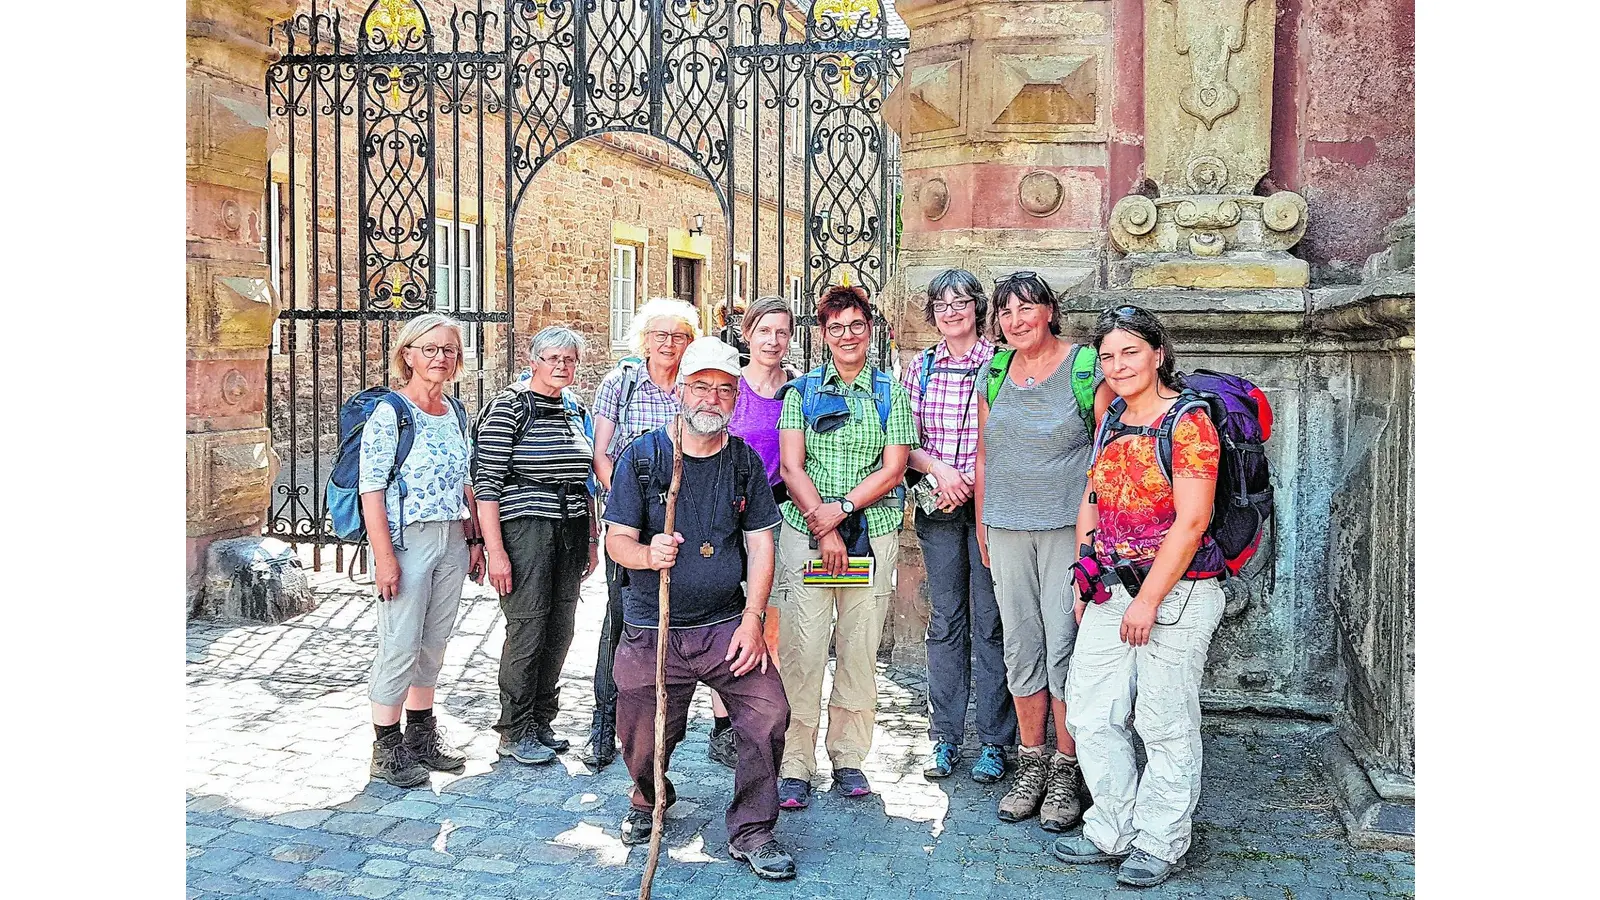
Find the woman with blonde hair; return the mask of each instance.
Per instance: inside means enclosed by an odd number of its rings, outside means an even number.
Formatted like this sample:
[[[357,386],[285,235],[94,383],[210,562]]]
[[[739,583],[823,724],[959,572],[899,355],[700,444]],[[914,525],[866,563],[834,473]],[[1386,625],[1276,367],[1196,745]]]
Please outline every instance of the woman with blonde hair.
[[[675,394],[678,371],[684,351],[701,334],[695,307],[678,299],[659,297],[651,299],[635,312],[630,329],[630,342],[636,357],[627,358],[603,378],[595,394],[593,453],[594,471],[603,495],[611,489],[615,461],[634,439],[667,423],[679,413],[680,404]],[[607,612],[599,640],[594,681],[594,711],[590,737],[583,756],[597,768],[609,765],[616,757],[616,686],[612,676],[613,658],[623,627],[622,588],[626,570],[608,558],[605,566],[608,589]]]
[[[435,686],[468,574],[481,579],[483,567],[482,542],[473,519],[474,498],[468,482],[470,447],[464,410],[445,390],[460,372],[463,340],[460,324],[446,316],[429,312],[405,323],[390,357],[390,375],[415,435],[408,455],[396,466],[401,407],[387,402],[376,405],[361,434],[359,488],[362,513],[370,541],[378,597],[378,643],[369,695],[376,736],[370,774],[399,787],[414,787],[429,780],[429,770],[453,771],[464,767],[466,756],[448,745],[432,711]],[[403,733],[400,722],[403,703],[406,721]]]

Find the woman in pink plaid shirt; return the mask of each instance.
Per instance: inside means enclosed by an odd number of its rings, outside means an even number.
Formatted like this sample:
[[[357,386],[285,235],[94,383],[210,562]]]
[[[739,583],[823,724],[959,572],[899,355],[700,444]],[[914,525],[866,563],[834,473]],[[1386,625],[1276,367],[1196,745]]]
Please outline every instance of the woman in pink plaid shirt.
[[[918,355],[903,375],[903,383],[909,393],[922,447],[911,452],[907,466],[936,484],[932,510],[926,502],[918,506],[915,525],[925,562],[931,607],[925,642],[928,658],[932,758],[924,773],[929,778],[949,777],[960,759],[968,697],[976,690],[976,728],[982,748],[970,774],[975,781],[992,784],[1005,776],[1007,751],[1017,743],[1017,720],[1004,665],[1001,621],[990,572],[980,555],[973,498],[973,480],[978,442],[978,401],[996,345],[978,332],[987,312],[987,298],[980,282],[966,270],[949,269],[931,280],[924,303],[925,318],[943,335],[940,343]]]

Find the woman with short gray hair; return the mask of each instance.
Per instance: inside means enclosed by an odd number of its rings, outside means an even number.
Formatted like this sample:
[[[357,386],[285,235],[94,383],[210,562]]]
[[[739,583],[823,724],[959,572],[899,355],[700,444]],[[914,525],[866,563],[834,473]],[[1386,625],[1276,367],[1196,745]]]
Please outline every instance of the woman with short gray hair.
[[[574,634],[580,584],[598,565],[597,519],[587,486],[592,470],[593,447],[585,426],[588,410],[572,386],[584,346],[581,337],[570,329],[552,326],[538,332],[531,343],[529,376],[502,390],[485,408],[477,434],[473,473],[490,583],[498,591],[507,626],[499,673],[501,715],[494,728],[501,735],[497,753],[527,764],[548,763],[570,744],[557,736],[551,723],[559,712],[559,675]]]

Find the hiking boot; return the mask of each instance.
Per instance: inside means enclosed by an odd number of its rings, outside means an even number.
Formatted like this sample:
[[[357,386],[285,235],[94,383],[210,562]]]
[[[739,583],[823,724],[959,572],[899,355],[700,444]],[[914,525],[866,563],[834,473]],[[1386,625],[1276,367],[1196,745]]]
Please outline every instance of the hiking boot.
[[[1081,821],[1083,808],[1079,796],[1079,786],[1082,779],[1077,763],[1066,759],[1058,753],[1051,758],[1044,800],[1039,808],[1040,826],[1048,832],[1062,832]]]
[[[652,810],[643,810],[630,806],[629,810],[621,824],[621,841],[624,845],[631,846],[648,842],[653,829]]]
[[[748,863],[755,874],[762,879],[773,880],[786,880],[795,877],[796,871],[792,856],[774,839],[770,839],[762,845],[748,852],[742,852],[729,845],[729,854],[731,858]]]
[[[566,753],[570,748],[570,742],[556,734],[549,723],[535,723],[530,730],[531,735],[541,744],[547,747],[556,753]]]
[[[980,756],[972,768],[971,776],[974,781],[981,784],[991,784],[1002,780],[1006,771],[1006,762],[1004,749],[998,745],[984,744],[980,752]]]
[[[780,781],[778,789],[778,800],[780,809],[789,810],[805,809],[809,806],[811,789],[810,782],[801,779],[785,778]]]
[[[1072,864],[1082,864],[1100,862],[1114,862],[1127,858],[1131,850],[1118,854],[1107,853],[1101,850],[1079,830],[1055,840],[1051,852],[1061,861]]]
[[[734,729],[730,726],[718,732],[713,732],[708,742],[708,757],[712,760],[731,769],[736,769],[738,762],[738,753]]]
[[[370,773],[373,778],[382,780],[396,787],[411,788],[427,783],[430,778],[428,770],[418,762],[408,749],[401,734],[397,733],[374,741]]]
[[[584,762],[596,768],[604,768],[613,762],[616,756],[616,738],[614,722],[601,720],[596,723],[587,742],[580,755]]]
[[[850,768],[838,768],[833,770],[834,787],[843,797],[856,798],[866,796],[872,793],[870,785],[864,773],[860,769]]]
[[[999,802],[997,812],[999,819],[1006,822],[1018,822],[1031,818],[1037,813],[1045,795],[1049,771],[1048,759],[1044,752],[1030,753],[1025,750],[1017,755],[1017,773],[1012,788]]]
[[[945,740],[941,740],[934,746],[930,763],[923,771],[923,775],[927,778],[937,779],[947,777],[953,772],[955,765],[960,759],[960,748],[952,742]]]
[[[504,736],[501,737],[497,750],[499,756],[512,758],[520,763],[532,765],[548,763],[556,759],[556,752],[548,746],[538,741],[530,734],[525,734],[519,739],[514,741]]]
[[[1117,882],[1138,887],[1148,887],[1158,885],[1167,880],[1171,874],[1184,867],[1184,859],[1180,857],[1176,862],[1169,863],[1136,847],[1119,868],[1117,874]]]
[[[466,762],[466,755],[448,745],[445,739],[445,732],[434,716],[424,721],[408,724],[404,731],[404,745],[420,764],[430,769],[441,771],[454,771],[462,769]]]

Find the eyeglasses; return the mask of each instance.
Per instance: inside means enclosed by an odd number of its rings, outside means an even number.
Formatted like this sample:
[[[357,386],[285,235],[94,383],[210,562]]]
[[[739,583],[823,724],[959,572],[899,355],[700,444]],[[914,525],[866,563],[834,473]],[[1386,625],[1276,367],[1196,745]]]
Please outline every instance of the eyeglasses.
[[[959,312],[965,311],[973,302],[971,298],[962,298],[950,301],[936,301],[931,304],[932,311],[937,314],[941,314],[948,311]]]
[[[834,338],[842,338],[847,332],[853,336],[860,336],[866,334],[872,324],[866,319],[858,319],[847,324],[843,323],[832,323],[824,327],[827,335]]]
[[[739,388],[735,385],[714,385],[704,382],[696,382],[687,384],[691,395],[697,399],[705,399],[713,394],[720,400],[734,400],[737,396]]]
[[[442,346],[431,344],[421,346],[413,344],[408,347],[419,350],[426,359],[433,359],[442,351],[446,360],[454,360],[461,356],[461,349],[454,346]]]
[[[577,361],[575,356],[548,355],[537,357],[537,361],[553,368],[563,367],[570,368],[575,368]]]
[[[692,339],[690,335],[679,332],[673,332],[657,330],[645,332],[647,338],[658,345],[670,343],[675,346],[686,346]]]

